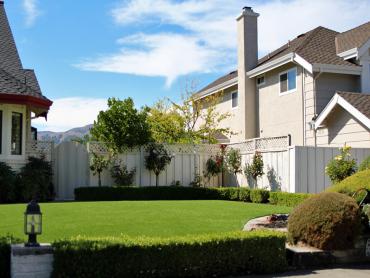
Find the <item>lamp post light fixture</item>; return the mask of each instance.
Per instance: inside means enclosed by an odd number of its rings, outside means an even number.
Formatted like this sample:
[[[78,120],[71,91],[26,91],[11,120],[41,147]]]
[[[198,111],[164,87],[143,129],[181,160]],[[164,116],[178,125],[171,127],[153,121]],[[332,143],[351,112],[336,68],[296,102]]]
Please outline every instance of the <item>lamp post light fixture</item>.
[[[40,245],[37,241],[37,235],[40,235],[42,232],[42,215],[39,204],[34,200],[32,200],[27,206],[26,210],[24,214],[24,231],[27,236],[28,234],[28,242],[24,245],[27,247],[39,247]]]

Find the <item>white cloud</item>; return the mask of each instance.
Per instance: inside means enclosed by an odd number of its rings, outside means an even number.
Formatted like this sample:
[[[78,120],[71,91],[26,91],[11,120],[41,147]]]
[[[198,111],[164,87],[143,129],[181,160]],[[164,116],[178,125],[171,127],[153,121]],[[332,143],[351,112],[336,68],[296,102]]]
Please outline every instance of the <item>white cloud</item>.
[[[116,23],[125,27],[133,26],[138,27],[158,26],[177,26],[176,33],[173,29],[170,33],[140,33],[118,40],[121,49],[115,53],[89,59],[77,65],[83,70],[103,71],[133,74],[148,76],[165,76],[168,86],[179,76],[202,72],[225,72],[236,65],[236,18],[240,13],[245,1],[241,0],[189,0],[180,2],[171,0],[132,0],[120,2],[110,13]],[[291,0],[287,1],[275,0],[265,2],[257,1],[247,2],[260,14],[259,21],[259,55],[272,51],[296,36],[320,25],[339,31],[345,31],[369,20],[370,0],[359,0],[355,1],[345,0]]]
[[[38,6],[38,0],[23,0],[22,6],[26,15],[26,24],[28,27],[32,26],[35,22],[35,21],[41,14],[41,13]]]
[[[74,97],[70,98],[65,98],[55,99],[48,114],[48,118],[47,123],[44,118],[39,118],[32,121],[32,124],[41,130],[56,131],[64,131],[68,130],[72,128],[84,126],[88,124],[92,124],[96,118],[99,112],[107,109],[107,100],[105,99],[92,98],[78,97]]]

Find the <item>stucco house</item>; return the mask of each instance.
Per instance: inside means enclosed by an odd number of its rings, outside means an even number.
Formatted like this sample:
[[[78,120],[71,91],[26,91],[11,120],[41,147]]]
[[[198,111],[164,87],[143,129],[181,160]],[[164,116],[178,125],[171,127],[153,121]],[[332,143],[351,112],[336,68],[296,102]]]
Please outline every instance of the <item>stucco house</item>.
[[[301,146],[341,146],[346,143],[354,147],[370,147],[370,22],[364,24],[348,31],[341,33],[320,26],[312,30],[297,36],[279,48],[258,59],[258,14],[249,7],[245,7],[237,19],[238,65],[236,70],[221,77],[197,92],[194,96],[199,101],[205,102],[208,96],[220,93],[221,99],[217,107],[220,111],[231,112],[233,116],[223,123],[239,134],[221,139],[230,142],[239,142],[250,138],[282,136],[291,135],[291,144]]]
[[[37,142],[34,134],[35,130],[31,126],[31,120],[40,117],[46,117],[52,103],[49,99],[42,95],[36,76],[33,70],[23,68],[9,24],[5,10],[3,1],[0,1],[0,161],[5,162],[16,169],[24,165],[29,155],[38,150]],[[49,148],[45,145],[44,148]]]

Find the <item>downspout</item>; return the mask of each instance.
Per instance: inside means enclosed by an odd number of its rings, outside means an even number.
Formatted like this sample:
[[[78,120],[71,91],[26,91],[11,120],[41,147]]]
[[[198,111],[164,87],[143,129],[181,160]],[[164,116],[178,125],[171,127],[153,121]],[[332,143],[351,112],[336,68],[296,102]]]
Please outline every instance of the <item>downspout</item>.
[[[306,141],[306,100],[305,83],[305,74],[306,70],[302,67],[303,71],[302,72],[302,98],[303,122],[303,146],[306,146],[307,142]]]

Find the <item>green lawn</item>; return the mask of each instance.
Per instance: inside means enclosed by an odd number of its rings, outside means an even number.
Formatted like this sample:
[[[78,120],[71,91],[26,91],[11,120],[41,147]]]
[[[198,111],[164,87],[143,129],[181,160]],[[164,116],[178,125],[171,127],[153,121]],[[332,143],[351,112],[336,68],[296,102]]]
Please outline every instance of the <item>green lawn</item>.
[[[40,238],[40,242],[48,242],[60,238],[80,235],[97,236],[118,236],[122,234],[133,236],[143,235],[148,236],[166,237],[170,236],[240,230],[249,219],[274,213],[288,213],[292,208],[271,205],[223,201],[121,201],[119,202],[87,202],[49,203],[41,204],[41,209],[43,213],[43,234]],[[0,235],[10,233],[16,236],[25,238],[23,234],[23,215],[26,205],[0,205]]]

